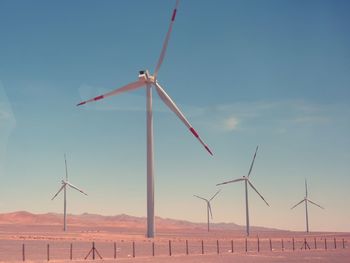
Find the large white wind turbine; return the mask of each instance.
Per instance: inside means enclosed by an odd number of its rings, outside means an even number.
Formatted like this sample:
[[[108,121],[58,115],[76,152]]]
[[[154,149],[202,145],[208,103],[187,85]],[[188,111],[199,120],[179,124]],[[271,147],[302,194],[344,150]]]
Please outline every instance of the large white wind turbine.
[[[84,191],[73,185],[68,181],[68,173],[67,168],[66,155],[64,155],[65,161],[65,167],[66,175],[65,180],[63,180],[61,181],[62,185],[61,187],[51,200],[54,200],[57,195],[63,190],[64,192],[64,225],[63,229],[65,232],[67,228],[66,225],[66,221],[67,213],[66,215],[67,203],[66,193],[67,191],[67,186],[68,186],[80,192],[85,195],[87,195]]]
[[[209,199],[204,198],[197,195],[194,195],[194,197],[196,197],[205,201],[207,205],[207,227],[209,233],[210,230],[210,218],[211,217],[212,219],[213,218],[211,206],[210,202],[218,195],[221,190],[221,189],[219,190]],[[211,216],[209,217],[209,213],[210,215]]]
[[[309,229],[308,214],[308,202],[309,202],[314,205],[320,207],[321,209],[325,209],[323,207],[310,200],[308,197],[308,195],[307,182],[305,178],[305,191],[306,191],[304,199],[302,200],[291,208],[292,209],[293,209],[300,204],[304,202],[305,202],[305,206],[306,220],[306,232],[309,233]]]
[[[152,88],[154,88],[162,100],[177,116],[212,156],[212,153],[207,145],[202,140],[183,114],[174,102],[160,85],[157,78],[159,70],[163,62],[170,37],[175,19],[179,0],[177,0],[175,7],[172,13],[171,19],[168,31],[153,75],[152,76],[148,70],[139,71],[138,80],[122,87],[107,93],[85,101],[79,103],[77,106],[81,105],[125,92],[135,90],[142,87],[146,87],[146,105],[147,127],[147,237],[154,237],[155,228],[154,217],[154,162],[153,139],[153,124],[152,101]]]
[[[228,181],[218,184],[217,185],[217,186],[220,185],[237,182],[242,181],[246,182],[245,183],[245,188],[246,208],[246,231],[248,237],[250,233],[249,216],[248,197],[248,183],[253,189],[262,199],[268,206],[270,206],[264,198],[257,190],[253,185],[249,178],[250,175],[253,167],[256,156],[258,150],[258,146],[257,145],[256,149],[250,168],[247,176],[244,176],[240,178]]]

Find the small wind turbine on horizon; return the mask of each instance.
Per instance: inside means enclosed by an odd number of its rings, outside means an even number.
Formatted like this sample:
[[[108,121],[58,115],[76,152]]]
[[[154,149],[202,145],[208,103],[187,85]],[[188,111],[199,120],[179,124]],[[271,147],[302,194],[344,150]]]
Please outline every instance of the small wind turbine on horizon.
[[[198,134],[174,102],[161,86],[157,79],[159,70],[163,62],[174,23],[179,2],[179,0],[177,0],[174,10],[173,10],[169,27],[153,76],[148,70],[143,70],[139,71],[138,80],[122,87],[85,101],[78,103],[77,106],[83,105],[87,103],[97,101],[118,94],[138,89],[142,87],[146,87],[146,106],[147,128],[147,237],[152,238],[155,234],[154,205],[154,161],[153,138],[153,124],[152,101],[152,88],[154,88],[163,102],[170,108],[198,140],[208,152],[212,155],[211,151]]]
[[[210,202],[220,193],[221,189],[217,191],[209,200],[200,196],[196,195],[193,196],[196,197],[205,201],[207,205],[207,229],[209,233],[210,230],[210,218],[211,217],[212,220],[213,218],[212,211]],[[210,216],[209,218],[209,213],[210,215]]]
[[[267,206],[271,206],[268,203],[264,198],[258,191],[254,186],[250,180],[249,177],[252,171],[258,149],[258,145],[256,148],[256,150],[247,176],[244,176],[240,178],[232,180],[217,184],[217,186],[236,182],[243,181],[245,182],[245,189],[246,209],[246,232],[248,237],[250,233],[249,216],[248,195],[248,184],[260,197],[266,204]]]
[[[51,200],[54,200],[59,193],[63,190],[64,192],[64,225],[63,230],[66,231],[67,227],[66,221],[67,215],[66,210],[67,212],[67,186],[68,186],[78,191],[87,196],[87,195],[84,191],[73,185],[68,181],[68,175],[67,166],[66,155],[64,155],[65,163],[65,169],[66,175],[65,180],[63,180],[61,181],[62,185],[61,187]]]
[[[309,233],[309,229],[308,212],[308,202],[309,202],[314,205],[320,207],[321,209],[325,209],[323,207],[312,201],[308,198],[308,190],[307,185],[307,181],[305,178],[305,196],[303,200],[302,200],[291,208],[292,209],[293,209],[300,204],[304,202],[305,202],[305,206],[306,220],[306,232]]]

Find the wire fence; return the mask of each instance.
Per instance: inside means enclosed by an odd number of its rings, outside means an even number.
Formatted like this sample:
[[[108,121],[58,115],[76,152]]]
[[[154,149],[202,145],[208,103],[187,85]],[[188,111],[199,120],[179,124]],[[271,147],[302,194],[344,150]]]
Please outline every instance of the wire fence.
[[[183,240],[179,239],[171,240],[150,240],[126,241],[122,240],[114,242],[89,242],[77,241],[73,242],[61,241],[33,240],[27,240],[24,242],[20,240],[0,240],[0,261],[29,261],[38,260],[42,261],[59,260],[77,260],[88,259],[92,260],[126,258],[183,255],[215,254],[236,253],[248,253],[253,252],[257,253],[279,251],[314,250],[326,250],[343,249],[347,248],[348,241],[343,238],[332,237],[328,237],[282,238],[267,238],[265,237],[226,239],[217,240],[213,239],[203,240],[197,239]]]

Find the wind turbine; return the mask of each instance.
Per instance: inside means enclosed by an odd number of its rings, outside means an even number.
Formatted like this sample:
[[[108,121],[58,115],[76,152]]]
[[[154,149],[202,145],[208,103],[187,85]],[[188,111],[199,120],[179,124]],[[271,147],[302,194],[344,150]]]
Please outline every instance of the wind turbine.
[[[250,233],[249,216],[248,197],[248,184],[249,184],[251,188],[255,191],[268,206],[270,206],[266,200],[264,198],[258,191],[254,186],[250,180],[249,177],[252,171],[252,170],[256,156],[258,150],[258,146],[257,145],[256,150],[247,176],[244,176],[240,178],[228,181],[218,184],[217,185],[217,186],[220,185],[237,182],[242,181],[246,182],[245,183],[245,188],[246,208],[246,232],[248,237]]]
[[[107,97],[119,94],[125,92],[135,90],[142,87],[146,87],[146,106],[147,128],[147,237],[154,237],[155,228],[154,211],[154,161],[153,138],[153,124],[152,101],[152,88],[154,88],[163,102],[171,109],[212,156],[212,153],[208,146],[203,141],[174,102],[161,86],[158,81],[158,73],[164,59],[166,51],[172,30],[176,15],[177,9],[179,4],[179,0],[177,0],[175,7],[172,13],[171,19],[168,31],[153,75],[150,74],[148,70],[143,70],[139,71],[138,80],[102,95],[93,98],[79,103],[77,106],[103,99]]]
[[[63,180],[61,181],[62,185],[61,187],[51,200],[54,200],[59,193],[63,190],[64,192],[64,226],[63,230],[66,231],[66,219],[67,213],[66,215],[67,203],[66,193],[67,191],[67,186],[68,186],[80,192],[85,195],[87,195],[84,191],[73,185],[68,181],[68,175],[67,168],[66,155],[64,155],[65,163],[65,169],[66,175],[65,180]]]
[[[308,197],[308,195],[307,182],[305,178],[305,191],[306,191],[304,199],[302,200],[291,208],[292,209],[293,209],[297,206],[303,202],[305,202],[305,206],[306,220],[306,232],[309,233],[309,229],[308,214],[308,202],[309,202],[314,205],[320,207],[321,209],[325,209],[323,207],[310,200]]]
[[[217,191],[209,200],[205,198],[201,197],[197,195],[194,195],[194,197],[196,197],[205,201],[207,205],[207,227],[209,233],[210,230],[210,224],[209,213],[212,219],[213,218],[212,213],[211,205],[210,202],[218,195],[221,190],[221,189]]]

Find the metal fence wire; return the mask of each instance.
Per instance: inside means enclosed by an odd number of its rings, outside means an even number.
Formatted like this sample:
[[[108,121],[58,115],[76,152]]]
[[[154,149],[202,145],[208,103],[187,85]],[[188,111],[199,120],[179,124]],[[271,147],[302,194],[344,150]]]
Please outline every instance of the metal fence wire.
[[[60,260],[64,261],[88,259],[92,260],[140,257],[149,257],[183,255],[216,254],[235,253],[248,253],[252,252],[256,253],[265,252],[307,250],[326,250],[343,249],[347,248],[348,241],[343,238],[331,237],[322,237],[277,238],[258,237],[250,238],[221,239],[193,239],[187,240],[183,239],[167,240],[122,240],[111,242],[104,241],[94,242],[76,241],[72,242],[62,241],[32,240],[0,240],[0,261],[43,261]]]

